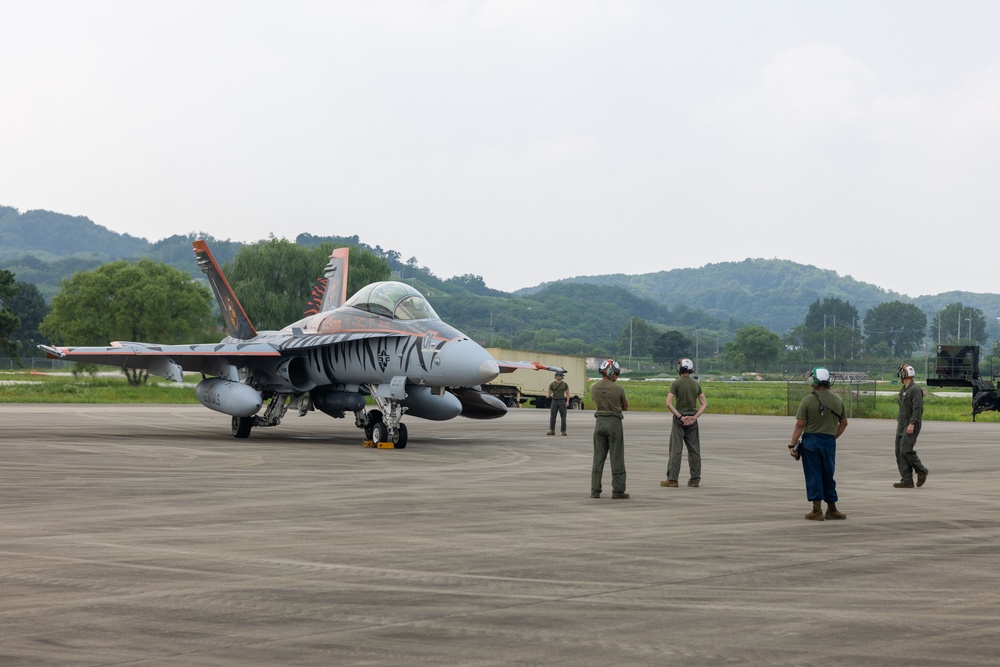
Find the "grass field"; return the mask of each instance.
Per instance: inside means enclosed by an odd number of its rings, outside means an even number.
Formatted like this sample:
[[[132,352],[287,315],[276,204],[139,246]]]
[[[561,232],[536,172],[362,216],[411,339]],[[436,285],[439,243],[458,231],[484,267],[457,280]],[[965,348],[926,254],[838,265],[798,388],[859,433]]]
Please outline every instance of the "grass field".
[[[189,404],[198,404],[193,387],[200,377],[190,374],[184,384],[176,384],[152,376],[146,385],[132,387],[118,372],[103,372],[96,376],[46,372],[0,372],[0,403]],[[708,413],[783,416],[794,413],[800,399],[811,390],[805,383],[765,382],[703,382],[702,386],[709,401]],[[886,382],[866,385],[862,395],[856,397],[849,417],[895,419],[897,414],[896,394],[900,386]],[[925,393],[925,419],[941,421],[971,421],[971,391],[949,390],[949,394],[962,394],[958,396],[941,396]],[[629,398],[631,411],[666,412],[665,401],[669,386],[669,382],[631,380],[621,382]],[[1000,412],[987,412],[977,416],[977,421],[1000,422]],[[834,386],[835,391],[843,391],[847,388]]]

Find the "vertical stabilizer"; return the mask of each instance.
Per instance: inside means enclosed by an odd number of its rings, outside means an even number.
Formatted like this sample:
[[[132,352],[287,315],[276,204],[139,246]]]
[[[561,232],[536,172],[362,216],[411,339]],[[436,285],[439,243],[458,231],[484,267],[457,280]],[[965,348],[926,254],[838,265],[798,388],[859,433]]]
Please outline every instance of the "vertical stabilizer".
[[[218,302],[221,311],[228,335],[233,338],[244,340],[256,337],[257,333],[227,281],[205,241],[201,240],[195,240],[193,246],[199,266],[206,275]]]
[[[349,247],[334,249],[324,270],[324,277],[319,278],[311,289],[310,296],[305,312],[306,316],[338,308],[347,300],[347,275],[349,256]]]

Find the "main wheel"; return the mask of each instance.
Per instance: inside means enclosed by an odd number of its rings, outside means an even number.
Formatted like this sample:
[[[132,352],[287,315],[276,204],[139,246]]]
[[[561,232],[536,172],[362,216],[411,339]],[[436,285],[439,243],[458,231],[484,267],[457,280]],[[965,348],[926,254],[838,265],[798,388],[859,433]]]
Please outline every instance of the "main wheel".
[[[383,415],[379,410],[372,410],[367,413],[368,417],[368,426],[365,427],[364,431],[366,440],[377,442],[373,437],[373,428],[375,424],[381,422]]]
[[[570,399],[568,408],[572,410],[583,410],[583,402],[575,397]]]
[[[371,425],[371,439],[376,445],[381,442],[386,442],[387,430],[387,425],[382,421],[380,420]]]
[[[407,441],[407,429],[406,424],[400,423],[396,434],[396,438],[393,446],[397,449],[401,449],[406,447]]]
[[[508,397],[504,399],[505,406],[509,408],[519,407],[519,403],[516,398],[512,397]]]
[[[250,434],[253,423],[252,417],[232,417],[232,432],[234,437],[239,438],[248,438]]]

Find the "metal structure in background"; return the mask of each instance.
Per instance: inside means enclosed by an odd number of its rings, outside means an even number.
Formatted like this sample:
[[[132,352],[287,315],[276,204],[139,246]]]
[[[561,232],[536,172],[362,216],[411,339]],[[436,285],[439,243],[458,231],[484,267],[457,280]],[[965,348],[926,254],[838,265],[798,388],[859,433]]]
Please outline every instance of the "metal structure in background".
[[[829,391],[839,395],[844,402],[846,417],[851,418],[859,418],[876,416],[876,395],[877,381],[868,379],[867,372],[847,372],[835,373],[831,372],[831,377],[833,381]],[[790,380],[786,382],[787,408],[787,416],[794,416],[802,398],[810,394],[814,389],[809,381],[794,381]]]
[[[979,346],[938,345],[935,371],[936,377],[927,379],[927,385],[942,387],[968,387],[973,389],[973,407],[972,416],[974,421],[979,413],[990,410],[1000,411],[1000,402],[997,394],[995,377],[991,380],[985,380],[979,374]]]

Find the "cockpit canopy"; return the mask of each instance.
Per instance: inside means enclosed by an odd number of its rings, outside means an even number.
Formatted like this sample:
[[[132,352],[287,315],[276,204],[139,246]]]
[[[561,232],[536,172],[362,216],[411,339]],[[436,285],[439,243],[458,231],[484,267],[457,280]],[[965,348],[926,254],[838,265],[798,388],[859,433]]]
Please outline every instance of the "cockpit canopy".
[[[403,283],[389,281],[372,283],[361,289],[345,303],[345,305],[379,315],[399,320],[440,319],[436,313],[424,297],[414,288]]]

